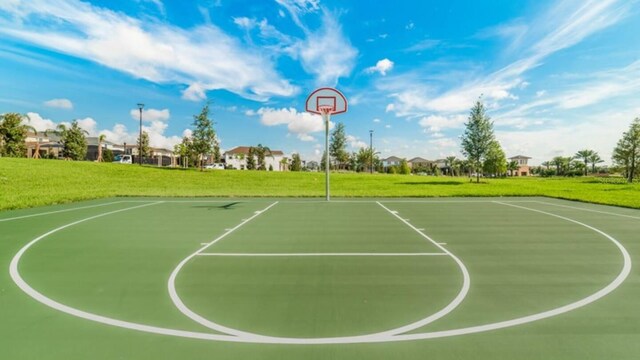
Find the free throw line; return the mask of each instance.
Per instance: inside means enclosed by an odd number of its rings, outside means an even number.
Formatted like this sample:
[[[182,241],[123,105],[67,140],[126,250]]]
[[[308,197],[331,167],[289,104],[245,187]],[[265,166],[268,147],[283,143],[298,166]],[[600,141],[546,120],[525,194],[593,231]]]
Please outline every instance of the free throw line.
[[[297,257],[324,256],[328,257],[337,256],[413,256],[438,256],[449,255],[446,253],[199,253],[198,256],[211,256],[234,257]]]

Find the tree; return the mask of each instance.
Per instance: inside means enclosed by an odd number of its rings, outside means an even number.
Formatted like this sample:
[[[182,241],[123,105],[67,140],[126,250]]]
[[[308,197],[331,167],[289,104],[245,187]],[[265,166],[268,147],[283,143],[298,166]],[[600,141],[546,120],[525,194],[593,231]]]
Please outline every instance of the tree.
[[[25,140],[30,128],[28,125],[23,125],[22,123],[25,117],[23,115],[16,113],[8,113],[0,115],[0,156],[17,157],[26,157],[26,149]]]
[[[402,159],[400,164],[399,167],[398,172],[401,174],[407,175],[411,173],[411,170],[406,159]]]
[[[450,176],[454,176],[453,171],[453,167],[455,163],[456,159],[456,157],[454,156],[449,156],[445,158],[445,165],[447,168]]]
[[[497,176],[503,175],[506,171],[507,167],[507,162],[505,154],[500,145],[499,142],[494,140],[492,141],[483,163],[483,169],[485,173],[491,174]]]
[[[273,156],[269,147],[264,146],[261,144],[259,144],[255,147],[250,148],[250,155],[251,153],[251,149],[253,149],[253,154],[255,154],[256,158],[256,164],[255,168],[258,170],[266,170],[266,166],[265,159],[266,156],[269,156],[273,158]]]
[[[342,169],[347,162],[349,158],[349,154],[346,150],[346,142],[347,142],[343,123],[337,123],[331,134],[329,150],[330,151],[329,155],[333,158],[338,169]]]
[[[613,152],[612,159],[614,163],[622,167],[626,178],[627,178],[627,182],[632,183],[638,171],[637,167],[640,162],[640,117],[633,120],[628,131],[623,133],[622,137],[618,142]]]
[[[60,143],[62,146],[62,151],[64,159],[76,160],[74,161],[82,160],[86,157],[87,147],[86,135],[88,135],[88,132],[82,129],[78,124],[77,120],[74,120],[69,128],[63,124],[58,125],[55,130],[47,130],[47,133],[51,131],[60,137]]]
[[[596,154],[596,152],[592,150],[586,149],[578,151],[574,156],[574,159],[582,159],[584,163],[584,176],[588,175],[588,166],[589,158],[594,155]]]
[[[301,171],[302,169],[302,164],[301,159],[299,154],[293,152],[292,157],[290,170],[293,171]]]
[[[100,134],[98,138],[98,153],[97,162],[102,162],[104,161],[103,156],[103,152],[102,145],[106,138],[106,135],[102,134]]]
[[[255,154],[255,149],[252,147],[250,147],[248,151],[248,154],[246,158],[246,169],[248,170],[252,170],[256,169]]]
[[[519,167],[518,161],[514,160],[511,161],[507,163],[507,170],[509,171],[511,176],[514,176],[514,172],[518,170],[520,166]]]
[[[186,136],[182,138],[182,142],[174,146],[174,154],[176,154],[180,157],[182,166],[188,168],[189,160],[194,157],[193,152],[192,146],[192,142],[190,137]]]
[[[107,149],[104,150],[103,157],[104,162],[110,163],[113,162],[114,158],[114,155],[112,150],[107,148]]]
[[[214,148],[218,143],[215,131],[213,127],[213,121],[209,117],[209,103],[206,103],[203,107],[199,115],[195,115],[193,125],[195,128],[192,135],[192,146],[194,153],[198,155],[199,166],[201,170],[203,170],[204,158],[207,154],[211,154],[214,150]]]
[[[471,110],[467,123],[465,123],[465,131],[461,138],[462,142],[462,152],[470,162],[470,164],[476,172],[477,182],[479,182],[479,175],[480,167],[486,156],[494,139],[493,124],[488,116],[486,115],[484,106],[479,99]]]
[[[151,149],[149,143],[149,136],[147,132],[143,130],[142,134],[142,138],[138,137],[137,141],[139,145],[139,155],[143,158],[149,157],[151,154]]]
[[[604,160],[600,158],[599,154],[597,152],[593,152],[595,153],[591,155],[588,160],[591,163],[592,167],[592,174],[595,173],[596,173],[596,164],[605,162],[604,161]]]

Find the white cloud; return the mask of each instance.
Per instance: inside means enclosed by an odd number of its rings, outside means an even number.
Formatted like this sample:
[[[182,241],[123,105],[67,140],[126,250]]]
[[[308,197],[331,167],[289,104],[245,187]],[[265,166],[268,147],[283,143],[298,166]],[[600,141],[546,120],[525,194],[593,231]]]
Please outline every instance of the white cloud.
[[[45,119],[38,113],[29,112],[26,114],[28,119],[27,124],[33,127],[38,131],[54,130],[57,125],[58,124],[49,119]]]
[[[146,122],[159,121],[168,121],[171,116],[171,112],[169,112],[169,109],[164,109],[160,110],[156,109],[142,109],[142,121]],[[133,120],[140,120],[140,109],[132,109],[128,112]]]
[[[376,118],[372,120],[374,121],[372,122],[376,123],[380,123],[382,121],[378,118]]]
[[[540,97],[544,96],[547,92],[546,90],[539,90],[541,91],[537,91],[535,95],[536,97]]]
[[[59,108],[64,109],[73,109],[73,103],[68,99],[62,98],[58,98],[60,99],[52,99],[44,102],[45,105],[49,107]]]
[[[273,60],[253,48],[246,46],[214,25],[202,25],[188,30],[158,21],[142,21],[120,13],[75,0],[62,0],[54,2],[42,0],[17,1],[11,4],[0,5],[10,16],[11,26],[0,26],[0,33],[27,43],[94,62],[156,83],[180,83],[188,85],[199,84],[186,93],[187,98],[200,100],[206,90],[224,89],[250,99],[265,100],[272,96],[292,96],[298,89],[280,76],[274,69]]]
[[[410,30],[414,29],[415,27],[414,21],[413,23],[412,21],[408,23],[405,27],[405,29]]]
[[[375,66],[370,67],[366,69],[366,72],[371,73],[377,72],[384,76],[393,68],[394,64],[394,62],[386,58],[385,59],[379,60],[376,64]]]
[[[484,95],[485,100],[493,103],[492,107],[497,107],[501,101],[518,99],[511,90],[523,88],[528,84],[520,77],[526,72],[540,65],[543,59],[557,51],[573,46],[589,36],[614,24],[621,20],[630,4],[617,0],[597,0],[583,1],[574,0],[559,3],[529,23],[508,31],[519,34],[511,40],[517,43],[517,54],[521,57],[499,70],[484,76],[477,76],[454,89],[444,92],[439,92],[434,89],[426,87],[419,76],[399,76],[379,85],[379,89],[390,93],[391,97],[395,99],[393,111],[399,116],[423,116],[429,113],[454,113],[468,110],[480,95]]]
[[[425,39],[416,43],[405,50],[405,51],[410,52],[418,52],[434,48],[441,44],[443,42],[442,41],[434,39]]]
[[[442,130],[449,129],[453,129],[462,128],[467,119],[465,115],[458,114],[460,115],[445,116],[437,115],[431,115],[423,117],[419,120],[419,125],[425,129],[425,132],[430,132],[434,134],[440,133]]]
[[[276,109],[267,107],[265,108],[261,108],[256,112],[260,116],[260,120],[263,125],[270,126],[287,125],[288,133],[295,134],[301,141],[315,141],[314,137],[309,134],[324,131],[324,123],[321,116],[305,112],[297,112],[297,110],[293,108],[286,108]],[[332,128],[334,124],[330,123],[330,128]]]
[[[391,126],[393,125],[387,124],[386,123],[385,128],[389,129],[393,127]]]
[[[306,31],[308,31],[305,25],[300,21],[300,16],[309,13],[314,13],[318,11],[320,7],[319,5],[320,1],[318,0],[276,0],[276,2],[287,9],[295,23]]]
[[[338,23],[336,15],[324,10],[322,17],[322,25],[317,31],[311,32],[307,30],[307,37],[290,48],[290,51],[294,58],[299,58],[305,71],[316,76],[316,82],[320,85],[324,85],[333,86],[337,83],[339,78],[350,75],[355,65],[355,60],[357,56],[358,52],[351,44],[342,31],[342,26]]]
[[[352,150],[356,150],[362,148],[368,148],[369,146],[368,144],[357,137],[352,135],[346,135],[347,144]]]
[[[246,17],[235,17],[237,18],[233,18],[234,23],[240,27],[240,28],[247,29],[251,29],[256,26],[256,22],[255,19],[251,19]]]

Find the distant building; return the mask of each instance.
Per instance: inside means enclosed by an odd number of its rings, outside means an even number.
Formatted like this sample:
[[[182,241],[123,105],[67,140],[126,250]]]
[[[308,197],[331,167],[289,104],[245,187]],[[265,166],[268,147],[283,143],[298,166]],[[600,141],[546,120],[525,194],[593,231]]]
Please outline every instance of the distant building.
[[[519,166],[517,170],[513,171],[512,176],[531,176],[530,167],[528,164],[528,160],[532,158],[522,155],[518,155],[513,157],[509,158],[509,161],[515,161],[517,162]]]
[[[423,158],[419,157],[415,157],[409,160],[408,159],[408,164],[412,169],[419,168],[429,168],[432,162]]]
[[[229,167],[240,170],[246,170],[247,159],[250,147],[246,146],[239,146],[227,151],[223,155],[226,166]],[[265,166],[267,170],[271,167],[275,171],[285,171],[287,168],[287,163],[283,152],[279,150],[273,150],[265,155]]]
[[[384,169],[388,168],[392,166],[399,166],[402,160],[402,159],[395,156],[391,156],[387,158],[382,160],[382,164]]]

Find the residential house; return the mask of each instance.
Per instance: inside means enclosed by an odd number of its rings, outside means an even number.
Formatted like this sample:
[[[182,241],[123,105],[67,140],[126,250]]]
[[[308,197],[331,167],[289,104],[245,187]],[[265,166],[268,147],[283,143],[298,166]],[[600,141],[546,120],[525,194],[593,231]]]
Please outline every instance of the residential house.
[[[516,161],[519,165],[518,169],[511,174],[513,176],[530,176],[531,174],[530,167],[528,164],[528,160],[532,158],[522,155],[518,155],[513,157],[509,158],[509,161]]]
[[[415,157],[407,161],[410,168],[415,169],[425,169],[429,168],[432,162],[423,158],[419,157]]]
[[[387,158],[382,160],[382,164],[384,169],[386,169],[392,166],[400,166],[402,159],[395,156],[391,156]]]
[[[239,146],[225,152],[223,156],[226,166],[234,169],[245,170],[250,147],[246,146]],[[271,168],[275,171],[285,171],[287,168],[285,161],[282,159],[286,159],[283,152],[279,150],[271,150],[271,152],[266,154],[265,159],[265,166],[267,170]]]

